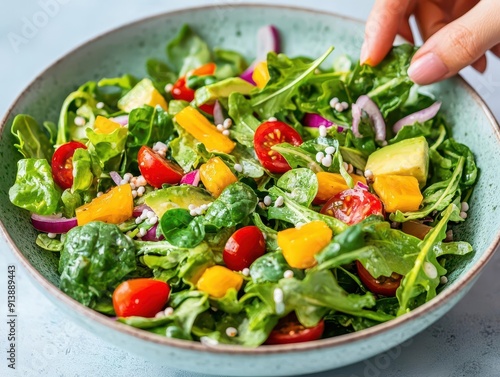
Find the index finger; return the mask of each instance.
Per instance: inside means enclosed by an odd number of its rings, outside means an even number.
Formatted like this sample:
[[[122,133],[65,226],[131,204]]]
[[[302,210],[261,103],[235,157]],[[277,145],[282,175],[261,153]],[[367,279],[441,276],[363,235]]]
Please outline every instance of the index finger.
[[[399,26],[406,15],[409,4],[411,0],[376,0],[376,1],[367,21],[365,29],[365,40],[361,51],[360,64],[377,65],[384,58],[391,48],[395,37],[398,32]]]

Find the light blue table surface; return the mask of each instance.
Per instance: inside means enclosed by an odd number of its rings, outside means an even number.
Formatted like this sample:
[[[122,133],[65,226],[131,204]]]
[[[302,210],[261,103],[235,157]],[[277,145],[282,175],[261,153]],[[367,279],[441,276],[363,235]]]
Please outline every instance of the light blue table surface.
[[[158,376],[203,377],[168,368],[168,360],[162,365],[157,365],[104,342],[98,337],[81,328],[59,313],[56,307],[40,294],[0,236],[0,376]],[[18,94],[42,70],[74,47],[101,33],[133,20],[174,9],[209,4],[224,5],[242,2],[235,0],[178,1],[128,0],[117,1],[77,0],[20,0],[2,2],[0,17],[0,112],[2,116]],[[496,255],[486,268],[476,284],[464,299],[441,320],[400,347],[357,364],[333,371],[322,373],[315,376],[373,377],[386,376],[421,377],[500,376],[500,280],[497,275],[500,268],[500,255]],[[18,320],[17,369],[13,371],[7,368],[6,353],[6,315],[7,265],[17,266],[17,306]],[[467,69],[462,73],[487,102],[499,120],[500,116],[500,62],[491,57],[489,68],[483,76]],[[363,19],[368,16],[373,0],[289,1],[266,2],[323,9]],[[9,40],[9,33],[21,34],[25,18],[30,19],[45,8],[43,4],[56,2],[58,6],[47,8],[50,12],[46,25],[33,31],[25,43],[16,46]]]

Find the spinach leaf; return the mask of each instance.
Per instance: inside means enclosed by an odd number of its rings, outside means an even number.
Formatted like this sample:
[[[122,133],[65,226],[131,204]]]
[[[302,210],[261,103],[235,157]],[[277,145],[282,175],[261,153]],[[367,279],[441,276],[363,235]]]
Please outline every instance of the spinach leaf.
[[[212,204],[208,209],[204,217],[204,221],[206,225],[211,225],[218,229],[224,227],[232,227],[242,223],[246,219],[253,213],[258,202],[258,199],[253,189],[241,182],[236,182],[225,188],[217,199]]]
[[[49,238],[47,234],[43,233],[39,233],[36,239],[36,244],[40,247],[44,249],[49,251],[58,252],[62,251],[63,247],[63,243],[61,240],[53,238]]]
[[[273,219],[282,220],[294,224],[295,226],[317,220],[323,221],[333,230],[334,234],[340,233],[348,227],[345,223],[335,218],[318,213],[299,204],[289,197],[289,196],[286,192],[275,186],[274,186],[268,191],[275,201],[277,197],[282,196],[284,200],[283,206],[279,207],[268,207],[268,218]]]
[[[177,79],[177,75],[173,72],[171,70],[168,65],[157,59],[149,59],[146,63],[146,68],[147,72],[153,83],[156,89],[163,93],[165,90],[165,86],[170,83],[174,83]]]
[[[318,180],[312,170],[304,168],[296,168],[298,169],[293,169],[283,174],[276,183],[276,186],[287,192],[289,197],[297,203],[304,206],[308,207],[310,206],[318,191]]]
[[[169,42],[166,48],[166,52],[170,62],[179,73],[179,76],[184,76],[191,70],[199,67],[211,61],[211,54],[208,45],[187,25],[183,25],[176,36]]]
[[[232,154],[227,154],[220,152],[213,152],[213,154],[220,157],[229,167],[234,169],[234,164],[240,164],[242,168],[241,174],[247,177],[252,178],[260,178],[264,176],[265,172],[260,163],[256,158],[253,149],[237,144],[231,153]]]
[[[426,292],[426,302],[436,296],[436,289],[440,281],[440,276],[444,275],[447,271],[438,263],[434,249],[435,245],[446,237],[446,232],[447,224],[453,213],[459,209],[451,203],[442,214],[442,218],[438,223],[425,237],[418,245],[420,250],[413,267],[404,277],[396,293],[400,306],[397,314],[400,315],[407,313],[411,308],[409,306],[410,300],[421,294],[422,292]]]
[[[239,76],[248,66],[243,56],[239,53],[234,51],[222,49],[217,47],[213,50],[215,61],[217,68],[216,75],[217,79],[221,80],[226,78],[231,77]]]
[[[137,155],[140,148],[145,145],[152,147],[156,141],[166,142],[173,132],[173,126],[172,117],[165,111],[158,107],[146,106],[132,110],[129,115],[128,133],[128,137],[126,141],[126,158],[122,167],[122,172],[138,171],[137,160]],[[122,130],[118,129],[109,136],[115,143],[115,150],[118,151],[121,144],[119,142],[121,134],[113,136],[115,132]]]
[[[277,231],[266,226],[263,222],[259,214],[254,212],[252,218],[254,223],[261,231],[264,235],[266,240],[266,250],[271,252],[276,251],[279,249],[277,241]]]
[[[259,117],[266,119],[275,115],[278,110],[296,110],[296,106],[293,102],[292,99],[297,93],[301,84],[307,80],[330,54],[334,50],[331,46],[325,53],[312,63],[306,63],[299,59],[292,60],[282,54],[269,53],[267,61],[270,75],[270,79],[265,88],[252,97],[251,102],[252,105],[259,115]]]
[[[171,209],[165,212],[161,218],[160,225],[160,229],[166,240],[175,246],[185,248],[191,248],[196,246],[202,242],[205,236],[205,230],[200,217],[195,217],[191,216],[189,211],[185,209],[179,208],[177,209]]]
[[[268,253],[255,260],[250,267],[250,275],[254,283],[259,283],[270,282],[275,283],[283,279],[285,271],[290,270],[294,272],[294,277],[299,279],[303,278],[304,274],[302,270],[293,268],[289,266],[281,252],[274,252],[272,253]]]
[[[14,145],[25,158],[34,158],[51,160],[54,151],[51,142],[33,117],[23,114],[19,114],[14,119],[11,129],[11,132],[16,138],[19,143]]]
[[[112,294],[117,285],[126,279],[127,275],[136,270],[136,261],[135,248],[133,242],[121,232],[116,225],[99,222],[93,222],[71,229],[67,234],[59,263],[59,270],[61,274],[60,285],[61,290],[79,302],[91,308],[96,307],[99,302],[110,302]]]
[[[40,215],[51,215],[56,213],[61,195],[60,191],[54,183],[50,166],[46,159],[29,159],[20,159],[17,164],[18,169],[16,177],[15,184],[9,189],[9,199],[14,205]]]

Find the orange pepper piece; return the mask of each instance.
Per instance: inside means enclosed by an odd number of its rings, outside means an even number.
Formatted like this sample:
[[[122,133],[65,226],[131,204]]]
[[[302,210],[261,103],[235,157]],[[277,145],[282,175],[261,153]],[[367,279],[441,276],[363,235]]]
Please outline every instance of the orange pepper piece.
[[[411,176],[387,175],[379,175],[374,178],[373,188],[381,200],[384,205],[385,210],[390,213],[395,212],[398,210],[404,212],[418,211],[423,198],[419,188],[419,182],[415,177]]]
[[[198,281],[197,286],[198,290],[208,293],[212,297],[220,298],[224,296],[229,289],[233,288],[238,291],[241,287],[243,283],[243,279],[241,275],[228,269],[229,268],[217,265],[206,269]]]
[[[229,138],[218,131],[216,127],[212,124],[198,111],[190,106],[188,106],[178,113],[177,113],[174,119],[179,125],[196,139],[205,145],[208,151],[219,151],[225,153],[230,153],[235,148],[236,144]]]
[[[99,115],[99,116],[96,117],[94,124],[94,132],[97,134],[110,134],[117,129],[121,128],[120,124],[112,120],[105,117]]]
[[[77,222],[79,226],[86,224],[93,221],[100,221],[115,224],[119,224],[131,218],[133,213],[133,199],[131,186],[127,184],[124,185],[116,186],[106,193],[94,199],[89,203],[82,206],[76,209]]]
[[[337,194],[349,188],[347,184],[341,174],[337,173],[321,172],[317,172],[316,176],[318,180],[318,192],[315,198],[315,203],[319,204],[324,203],[332,197]],[[350,174],[355,184],[359,181],[366,185],[366,179],[362,176]]]
[[[257,87],[261,89],[265,87],[270,79],[270,75],[268,70],[267,61],[262,61],[256,65],[254,71],[252,75],[252,78],[256,84]]]
[[[313,221],[297,228],[291,228],[278,232],[277,241],[287,262],[291,267],[303,269],[313,267],[316,263],[315,255],[323,249],[331,240],[333,235],[332,231],[325,222],[319,220]]]
[[[200,173],[200,178],[206,188],[214,197],[218,197],[225,188],[231,184],[237,182],[237,178],[223,161],[218,157],[213,157],[200,167],[199,171]]]

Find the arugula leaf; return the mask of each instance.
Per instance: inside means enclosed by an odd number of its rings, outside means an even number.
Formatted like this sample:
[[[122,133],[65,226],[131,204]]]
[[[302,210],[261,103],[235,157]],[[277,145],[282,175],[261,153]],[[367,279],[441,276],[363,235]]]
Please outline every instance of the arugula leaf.
[[[400,306],[397,314],[400,315],[407,313],[410,309],[409,304],[411,299],[419,295],[423,292],[426,292],[426,302],[436,296],[436,289],[440,281],[440,276],[444,275],[447,271],[438,263],[434,249],[435,245],[446,237],[446,226],[453,213],[459,209],[451,203],[442,214],[442,218],[438,223],[426,236],[419,244],[420,251],[413,267],[404,277],[396,293]]]
[[[345,223],[335,218],[321,214],[299,204],[289,197],[289,196],[286,192],[275,186],[274,186],[268,191],[275,201],[277,197],[282,196],[284,200],[283,206],[279,207],[268,207],[268,218],[273,219],[282,220],[294,224],[295,226],[317,220],[323,221],[333,230],[334,234],[340,233],[348,227]]]
[[[61,194],[54,182],[50,166],[46,159],[29,159],[20,159],[17,164],[18,171],[17,172],[15,183],[9,190],[9,199],[14,205],[40,215],[52,215],[56,213]]]
[[[330,54],[334,50],[331,46],[326,52],[312,63],[305,63],[298,59],[292,60],[282,54],[269,53],[267,59],[270,76],[270,80],[264,89],[251,98],[251,104],[259,115],[259,117],[266,119],[275,115],[278,109],[283,110],[295,110],[297,106],[293,103],[292,99],[297,93],[301,84],[307,80]]]
[[[210,157],[210,156],[203,144],[196,140],[193,136],[182,129],[178,128],[177,131],[179,136],[171,141],[169,144],[172,156],[175,160],[186,172],[191,170],[200,164],[207,161]]]
[[[271,147],[271,149],[281,154],[292,168],[299,168],[299,167],[311,169],[315,173],[324,171],[320,164],[316,161],[314,154],[304,149],[299,146],[294,146],[288,143],[281,143],[275,145]]]
[[[127,275],[136,270],[136,261],[135,248],[133,242],[121,232],[116,225],[99,222],[92,222],[83,226],[75,227],[68,232],[65,240],[59,263],[60,281],[61,290],[84,305],[95,309],[99,303],[110,302],[112,294],[117,285],[125,279]]]
[[[217,199],[212,204],[208,209],[204,217],[204,223],[207,225],[211,225],[218,229],[224,227],[232,227],[242,223],[246,219],[253,213],[258,202],[258,199],[253,189],[241,182],[236,182],[225,188]]]
[[[191,70],[199,67],[211,61],[211,54],[208,45],[186,24],[181,27],[178,33],[168,44],[166,48],[166,52],[170,62],[179,73],[179,76],[184,76]]]
[[[229,115],[232,119],[234,123],[231,129],[231,135],[240,143],[248,147],[253,148],[253,141],[255,132],[261,123],[253,114],[254,111],[249,101],[240,93],[234,92],[229,97],[228,101],[229,111]]]
[[[265,236],[266,240],[266,250],[271,252],[276,251],[279,249],[277,241],[277,231],[266,226],[263,222],[259,214],[254,212],[252,215],[253,224],[258,227]]]
[[[34,118],[28,115],[23,114],[19,114],[14,119],[11,129],[11,133],[16,137],[18,144],[14,144],[18,151],[26,158],[34,158],[51,160],[54,150],[49,139],[40,127]]]
[[[240,164],[242,168],[242,174],[247,177],[252,178],[260,178],[266,174],[260,163],[255,157],[254,150],[239,144],[238,143],[230,154],[227,154],[219,152],[213,152],[214,155],[221,157],[224,161],[229,167],[234,169],[234,164]]]
[[[195,217],[191,216],[189,211],[185,209],[179,208],[177,209],[171,209],[165,212],[162,217],[160,223],[160,229],[166,240],[176,247],[190,248],[194,247],[202,242],[205,236],[205,230],[200,217]]]

